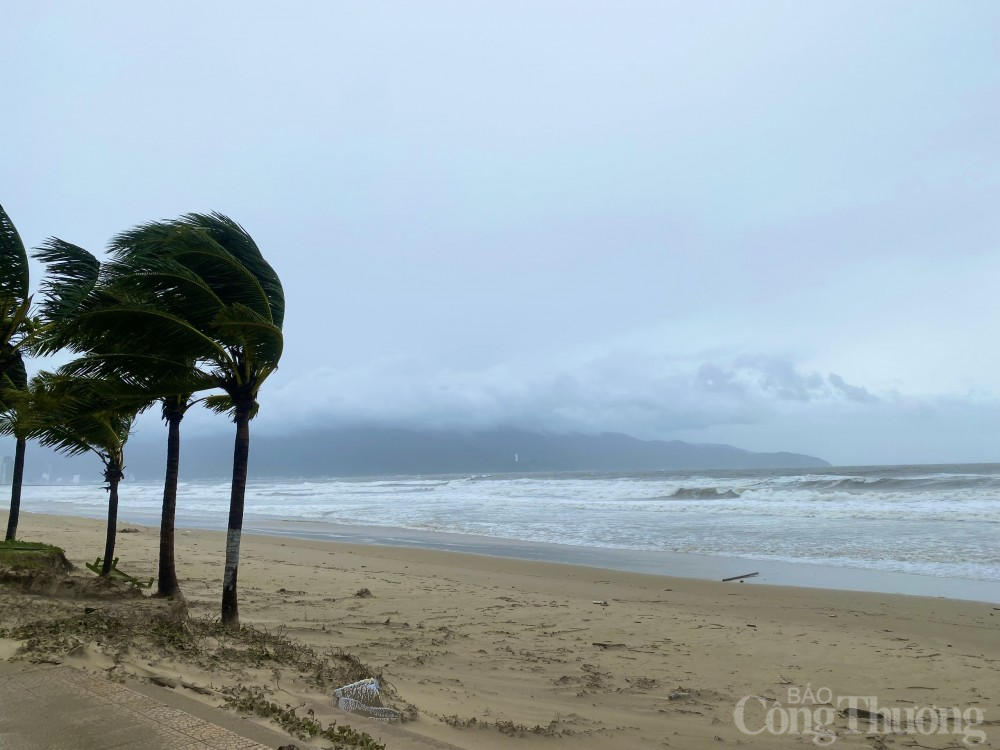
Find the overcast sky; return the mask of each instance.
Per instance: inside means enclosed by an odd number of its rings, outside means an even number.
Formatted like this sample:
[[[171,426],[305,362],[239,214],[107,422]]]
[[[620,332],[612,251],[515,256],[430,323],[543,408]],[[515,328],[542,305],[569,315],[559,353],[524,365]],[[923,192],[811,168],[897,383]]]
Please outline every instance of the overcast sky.
[[[282,278],[287,296],[286,347],[280,371],[264,386],[256,430],[272,432],[310,422],[464,427],[508,425],[560,431],[623,431],[640,437],[728,443],[751,450],[808,452],[838,464],[1000,461],[1000,2],[923,1],[491,2],[59,2],[4,0],[0,21],[0,67],[5,72],[0,138],[0,199],[30,247],[53,235],[100,252],[112,235],[140,222],[196,211],[220,210],[245,225]],[[190,417],[193,429],[232,429],[215,416]]]

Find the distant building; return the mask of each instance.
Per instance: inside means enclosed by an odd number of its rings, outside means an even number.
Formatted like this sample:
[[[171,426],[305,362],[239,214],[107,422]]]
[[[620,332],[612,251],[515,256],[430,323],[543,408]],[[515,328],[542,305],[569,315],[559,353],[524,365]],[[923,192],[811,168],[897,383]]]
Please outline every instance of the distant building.
[[[13,469],[14,459],[10,456],[4,456],[0,462],[0,484],[10,484],[13,479]]]

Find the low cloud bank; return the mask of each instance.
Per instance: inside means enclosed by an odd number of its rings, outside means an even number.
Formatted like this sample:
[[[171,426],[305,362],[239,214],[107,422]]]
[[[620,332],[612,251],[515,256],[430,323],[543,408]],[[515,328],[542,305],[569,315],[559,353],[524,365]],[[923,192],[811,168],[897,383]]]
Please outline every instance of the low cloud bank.
[[[784,356],[716,352],[680,357],[623,350],[560,365],[508,365],[476,371],[447,370],[413,359],[388,358],[351,369],[321,369],[289,376],[282,370],[262,389],[260,414],[253,424],[254,434],[291,435],[302,428],[368,426],[471,430],[505,427],[556,433],[622,432],[642,439],[681,440],[694,443],[724,443],[755,452],[791,451],[822,457],[835,464],[971,463],[996,461],[1000,455],[1000,401],[991,393],[909,394],[896,390],[877,390],[849,381],[836,372],[820,372]],[[185,418],[184,434],[228,434],[232,427],[223,418],[195,409]],[[163,428],[153,411],[143,416],[138,429],[140,440],[161,440]]]
[[[470,429],[503,425],[560,432],[620,431],[647,437],[665,437],[679,430],[695,430],[721,426],[759,424],[774,418],[790,404],[877,404],[882,398],[834,373],[806,372],[787,359],[762,355],[718,356],[712,359],[663,357],[623,351],[599,357],[569,367],[540,371],[508,365],[475,372],[433,369],[424,362],[385,359],[353,370],[321,369],[277,383],[262,396],[267,400],[260,419],[273,426],[309,424],[329,420],[337,424],[375,423],[417,427]]]

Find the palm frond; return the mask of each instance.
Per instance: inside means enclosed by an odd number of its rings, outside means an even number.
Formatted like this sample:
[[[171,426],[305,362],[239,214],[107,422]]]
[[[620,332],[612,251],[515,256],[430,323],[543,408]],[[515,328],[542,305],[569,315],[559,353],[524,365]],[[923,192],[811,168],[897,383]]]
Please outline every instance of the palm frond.
[[[23,300],[29,295],[29,271],[28,258],[25,247],[15,226],[1,204],[0,206],[0,295],[9,296],[18,300]]]
[[[275,370],[283,349],[284,296],[280,281],[247,232],[227,216],[216,214],[188,214],[177,220],[146,223],[114,237],[110,250],[111,260],[104,266],[99,284],[116,298],[109,304],[86,304],[66,330],[77,350],[89,355],[72,363],[73,373],[97,377],[111,377],[128,390],[161,397],[221,388],[230,399],[211,397],[209,404],[227,411],[238,401],[242,410],[255,401],[260,384]]]
[[[87,355],[75,359],[59,368],[58,374],[104,381],[112,395],[123,398],[141,398],[160,399],[181,393],[194,393],[218,387],[218,378],[197,368],[193,362],[181,360],[170,360],[159,356],[134,353],[109,353]]]
[[[218,414],[224,414],[231,417],[235,417],[235,401],[228,395],[214,395],[205,398],[202,403],[208,410]],[[255,399],[250,414],[252,420],[257,414],[259,410],[259,405]]]
[[[160,397],[161,409],[161,418],[167,423],[172,415],[179,415],[182,417],[190,407],[205,399],[193,399],[194,392],[178,392]]]
[[[132,428],[136,415],[151,402],[147,399],[117,397],[103,381],[70,377],[56,373],[41,372],[32,379],[29,385],[30,405],[24,418],[18,425],[26,431],[26,436],[37,440],[41,444],[68,455],[78,455],[92,451],[101,456],[103,461],[113,460],[119,463]]]
[[[164,256],[173,242],[174,230],[171,222],[161,221],[153,221],[138,225],[113,237],[108,247],[109,256],[116,262],[123,261],[130,257],[140,256],[151,259]]]
[[[271,319],[271,308],[265,291],[255,276],[237,259],[218,245],[213,243],[200,246],[190,246],[176,255],[175,259],[203,279],[225,304],[242,304],[257,311],[261,315]]]
[[[9,434],[18,437],[26,437],[24,427],[24,415],[29,407],[29,401],[28,380],[25,365],[19,351],[15,351],[5,367],[0,373],[0,434]]]
[[[67,319],[78,311],[81,305],[97,284],[100,270],[100,263],[95,256],[82,248],[54,237],[47,240],[33,253],[33,257],[47,264],[47,275],[41,286],[43,297],[41,308],[42,318],[48,323],[55,323]]]
[[[68,307],[75,305],[75,311],[54,319],[48,317],[49,313],[44,312],[36,319],[34,332],[27,338],[27,351],[36,356],[47,356],[64,349],[75,352],[85,352],[92,343],[88,334],[100,334],[88,329],[86,316],[89,312],[116,306],[122,304],[123,299],[113,291],[98,284],[88,294],[81,296],[75,303],[69,303]]]
[[[142,259],[132,257],[105,265],[106,273],[104,283],[121,296],[136,302],[152,305],[195,323],[208,322],[225,304],[203,278],[181,264],[170,258]]]
[[[18,426],[17,413],[14,409],[0,409],[0,435],[16,435]]]
[[[178,222],[145,224],[112,239],[112,251],[117,263],[129,263],[143,268],[168,261],[181,265],[204,282],[224,304],[244,304],[271,318],[271,309],[267,294],[255,275],[231,253],[214,240],[206,230]]]
[[[180,219],[180,223],[205,229],[217,243],[229,252],[254,275],[266,293],[273,323],[280,328],[283,326],[285,303],[283,288],[278,275],[264,258],[255,242],[247,231],[239,224],[230,218],[218,212],[208,214],[192,213],[186,214]]]
[[[0,295],[0,346],[8,346],[12,349],[18,348],[33,334],[37,324],[31,317],[32,295],[19,300],[7,295]],[[0,369],[2,369],[2,361],[0,361]]]
[[[223,365],[230,364],[227,350],[212,337],[182,318],[152,307],[128,303],[90,311],[78,316],[68,327],[74,339],[76,350],[97,354],[113,354],[129,351],[139,354],[154,354],[172,362],[206,361]]]
[[[104,352],[80,356],[60,367],[58,372],[67,376],[100,379],[120,379],[130,383],[140,384],[146,380],[163,376],[169,378],[191,377],[192,363],[185,359],[170,358],[166,356],[132,351]]]
[[[16,349],[0,371],[0,409],[6,408],[5,394],[12,391],[17,392],[26,390],[28,382],[25,364],[20,352]]]
[[[215,319],[212,326],[219,340],[231,347],[238,347],[251,356],[254,365],[260,367],[272,367],[277,365],[283,350],[283,335],[280,328],[250,309],[239,305],[226,307]]]

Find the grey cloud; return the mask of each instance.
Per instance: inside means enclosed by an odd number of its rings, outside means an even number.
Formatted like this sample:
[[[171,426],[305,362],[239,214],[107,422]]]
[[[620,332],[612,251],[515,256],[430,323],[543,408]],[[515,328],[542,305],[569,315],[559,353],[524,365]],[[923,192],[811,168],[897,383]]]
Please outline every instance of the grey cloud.
[[[708,392],[727,394],[735,398],[753,399],[765,401],[793,401],[806,402],[820,400],[836,400],[841,397],[860,402],[869,402],[877,400],[867,389],[849,384],[839,375],[832,373],[825,376],[817,372],[803,372],[792,361],[772,356],[756,355],[746,355],[736,358],[731,365],[707,363],[698,368],[697,385]]]
[[[827,382],[835,389],[842,393],[847,399],[863,403],[871,403],[879,400],[878,397],[869,392],[868,390],[862,387],[849,384],[840,376],[832,372],[827,378]]]
[[[787,358],[759,355],[719,357],[711,361],[620,351],[587,360],[570,369],[532,370],[509,365],[472,372],[431,368],[425,363],[406,358],[384,359],[365,367],[343,370],[323,369],[304,376],[296,376],[262,394],[261,422],[273,429],[305,423],[377,423],[436,428],[469,428],[505,425],[553,431],[621,431],[648,437],[669,437],[673,431],[765,422],[780,413],[789,404],[875,401],[866,389],[846,383],[841,376],[804,371]]]

